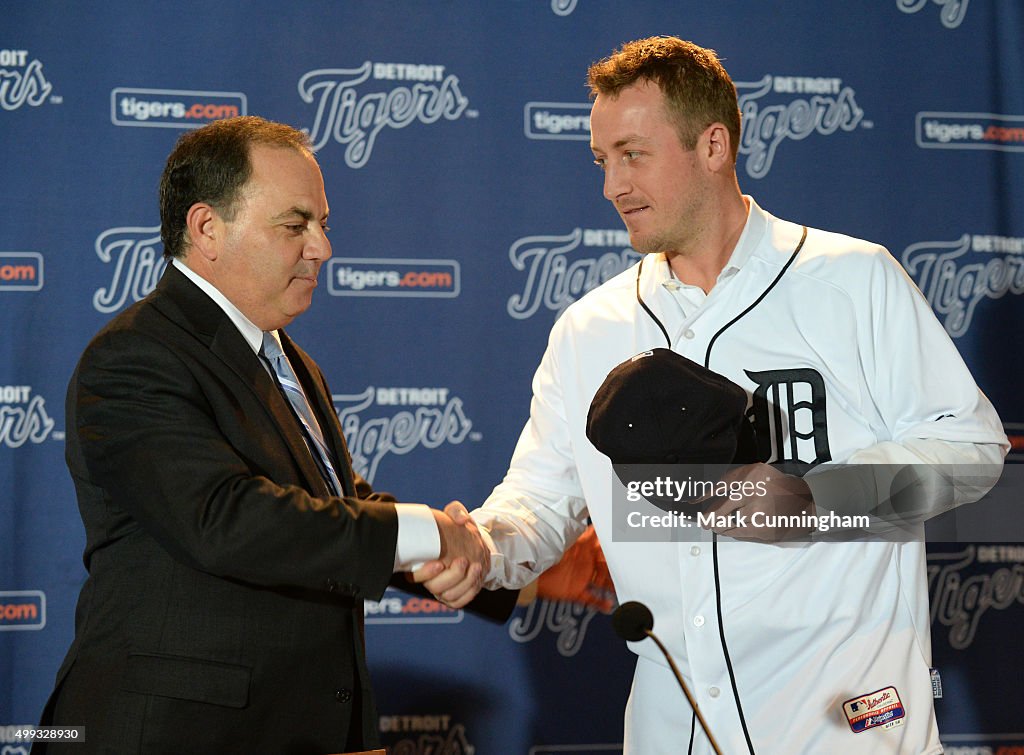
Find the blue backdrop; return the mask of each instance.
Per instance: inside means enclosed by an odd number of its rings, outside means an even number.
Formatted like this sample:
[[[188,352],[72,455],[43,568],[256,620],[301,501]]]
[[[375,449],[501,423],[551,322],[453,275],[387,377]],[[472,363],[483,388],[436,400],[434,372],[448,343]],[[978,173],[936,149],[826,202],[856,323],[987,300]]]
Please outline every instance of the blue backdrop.
[[[257,114],[307,129],[316,145],[331,203],[334,251],[312,309],[289,330],[318,360],[330,380],[357,466],[376,486],[409,500],[441,505],[454,497],[475,507],[501,478],[528,409],[530,381],[551,325],[565,306],[636,259],[589,156],[585,68],[625,40],[672,33],[718,50],[737,85],[745,122],[738,169],[742,189],[780,217],[879,241],[888,247],[915,278],[1006,423],[1018,461],[1024,452],[1022,315],[1024,306],[1024,5],[1018,0],[799,0],[764,4],[730,0],[560,0],[408,2],[68,3],[7,3],[0,11],[0,638],[0,745],[5,755],[24,753],[3,726],[35,722],[72,634],[84,536],[64,461],[64,388],[84,344],[112,316],[152,288],[162,269],[155,188],[166,156],[182,130],[233,114]],[[399,754],[618,752],[632,660],[602,614],[562,604],[536,603],[499,628],[432,603],[392,594],[368,608],[368,640],[385,741]],[[939,724],[949,752],[1024,752],[1024,649],[1024,547],[964,543],[930,546],[934,660],[944,674]]]

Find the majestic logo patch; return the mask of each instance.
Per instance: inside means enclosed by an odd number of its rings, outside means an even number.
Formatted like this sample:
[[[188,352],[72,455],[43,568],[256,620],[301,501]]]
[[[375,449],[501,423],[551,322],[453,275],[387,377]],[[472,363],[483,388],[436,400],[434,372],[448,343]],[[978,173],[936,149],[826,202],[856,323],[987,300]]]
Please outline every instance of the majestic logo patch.
[[[860,733],[876,727],[887,729],[902,725],[906,716],[906,712],[895,687],[890,686],[865,695],[852,698],[843,703],[843,711],[853,732]]]

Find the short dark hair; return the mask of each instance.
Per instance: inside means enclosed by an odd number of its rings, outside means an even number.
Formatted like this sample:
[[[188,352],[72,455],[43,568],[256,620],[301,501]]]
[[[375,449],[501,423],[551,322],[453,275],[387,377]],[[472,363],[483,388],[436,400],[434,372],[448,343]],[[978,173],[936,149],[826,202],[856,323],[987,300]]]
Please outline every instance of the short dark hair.
[[[675,37],[658,36],[625,43],[610,56],[590,66],[587,78],[592,98],[602,95],[614,98],[624,89],[642,80],[652,81],[658,85],[664,96],[670,118],[675,122],[681,143],[687,149],[695,148],[698,137],[713,123],[720,122],[726,126],[730,134],[734,162],[739,148],[741,120],[735,86],[714,51]]]
[[[228,220],[233,218],[241,192],[252,174],[251,145],[260,144],[294,149],[313,155],[308,135],[290,126],[254,116],[242,116],[217,121],[181,136],[169,156],[160,181],[159,194],[161,233],[165,257],[184,257],[189,243],[186,231],[186,220],[189,209],[198,202],[206,202],[213,206]]]

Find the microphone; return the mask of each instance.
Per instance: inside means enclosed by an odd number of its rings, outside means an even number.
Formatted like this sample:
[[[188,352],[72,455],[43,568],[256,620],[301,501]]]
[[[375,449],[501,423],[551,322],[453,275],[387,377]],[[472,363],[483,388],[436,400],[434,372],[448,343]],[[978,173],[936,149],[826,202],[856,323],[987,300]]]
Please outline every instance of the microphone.
[[[619,606],[612,616],[612,624],[616,634],[626,641],[634,642],[650,637],[656,644],[666,659],[675,677],[711,746],[717,755],[723,755],[697,704],[687,687],[673,659],[664,645],[653,632],[654,619],[649,607],[637,601],[630,601]]]
[[[630,601],[618,607],[612,616],[612,622],[615,632],[624,640],[634,642],[644,639],[653,628],[654,624],[653,615],[647,606],[637,601]]]

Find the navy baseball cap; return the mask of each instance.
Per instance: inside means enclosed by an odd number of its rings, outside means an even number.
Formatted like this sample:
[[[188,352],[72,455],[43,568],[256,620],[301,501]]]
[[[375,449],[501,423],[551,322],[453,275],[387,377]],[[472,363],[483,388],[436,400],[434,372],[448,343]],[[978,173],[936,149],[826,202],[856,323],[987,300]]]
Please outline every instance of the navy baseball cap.
[[[635,355],[613,369],[595,394],[588,412],[586,434],[592,444],[615,464],[743,464],[757,461],[757,446],[753,427],[745,417],[747,394],[742,388],[726,378],[667,348],[658,348]]]

